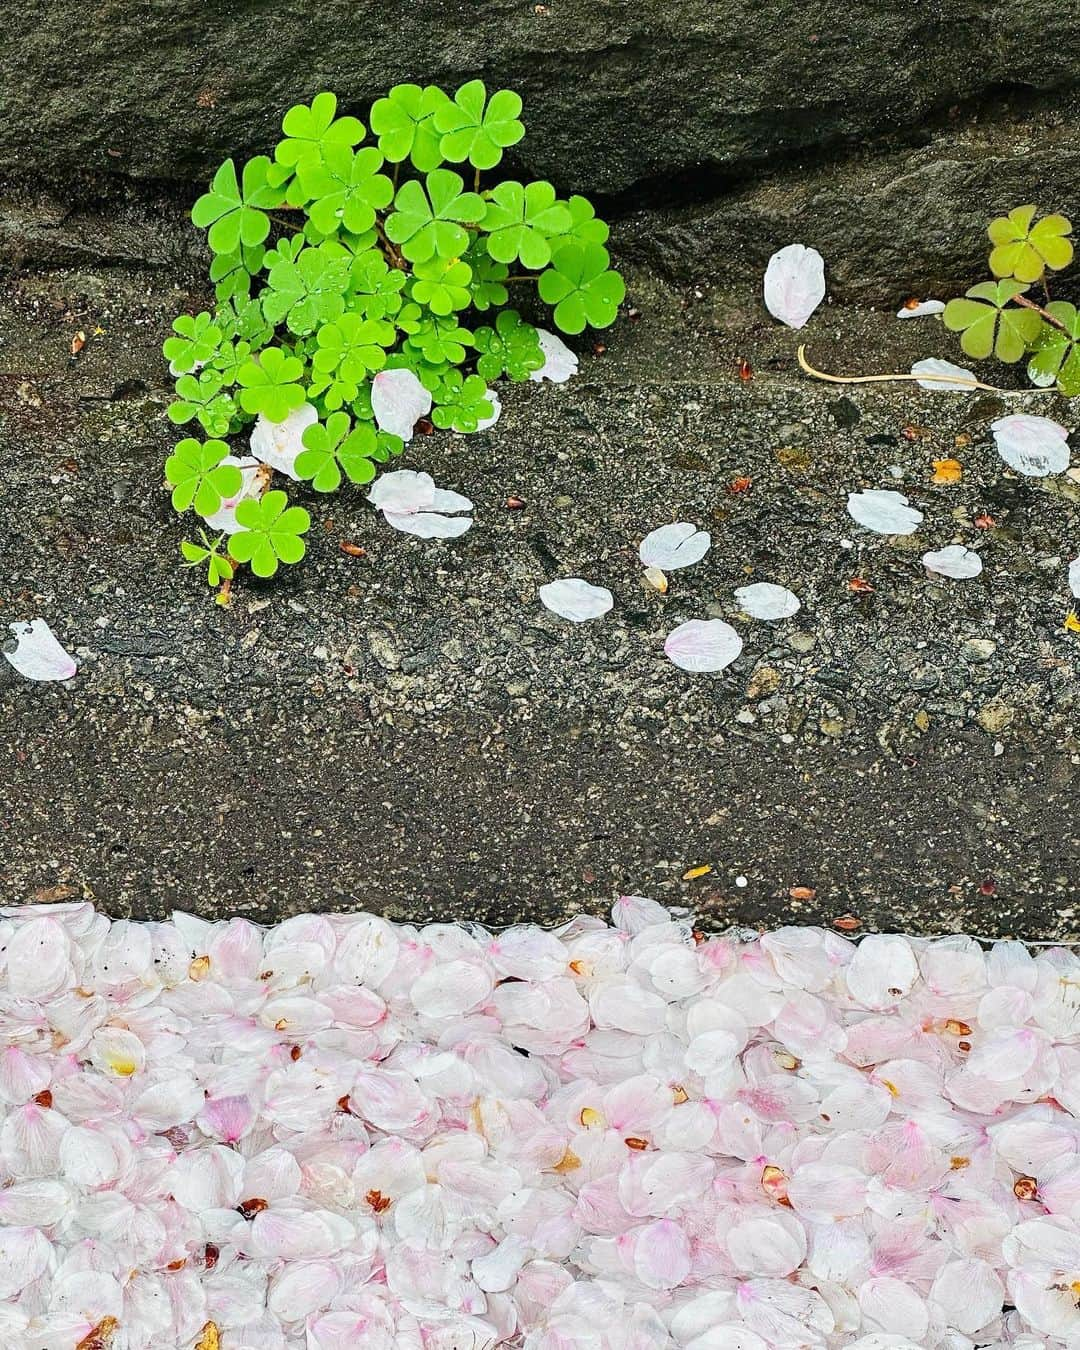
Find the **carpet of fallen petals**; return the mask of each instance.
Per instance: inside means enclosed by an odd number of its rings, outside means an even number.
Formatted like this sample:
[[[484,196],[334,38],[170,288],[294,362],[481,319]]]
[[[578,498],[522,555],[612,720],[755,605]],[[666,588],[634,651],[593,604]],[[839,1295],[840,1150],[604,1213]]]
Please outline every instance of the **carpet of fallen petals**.
[[[621,898],[610,923],[583,917],[556,932],[525,926],[494,934],[466,925],[399,926],[368,914],[299,916],[267,931],[239,918],[213,923],[178,913],[171,923],[114,922],[83,904],[0,910],[0,1345],[11,1350],[489,1350],[759,1350],[1080,1347],[1080,959],[1067,949],[870,935],[858,943],[819,929],[785,928],[749,941],[705,934],[648,899]]]

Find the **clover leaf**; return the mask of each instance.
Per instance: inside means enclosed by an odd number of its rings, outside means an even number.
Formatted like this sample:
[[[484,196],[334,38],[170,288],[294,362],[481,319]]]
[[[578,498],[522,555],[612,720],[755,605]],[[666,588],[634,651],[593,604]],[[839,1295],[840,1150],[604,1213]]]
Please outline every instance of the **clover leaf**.
[[[265,211],[281,204],[284,196],[279,189],[268,182],[267,173],[271,161],[265,156],[257,156],[246,163],[238,184],[234,161],[230,158],[221,165],[213,179],[209,191],[196,201],[191,214],[192,221],[198,228],[208,228],[208,243],[212,251],[219,254],[236,254],[241,246],[252,247],[261,244],[269,234],[270,222]]]
[[[469,161],[477,170],[491,169],[500,162],[504,149],[520,141],[524,134],[524,126],[518,119],[523,103],[515,92],[499,89],[488,101],[485,84],[478,78],[462,86],[453,97],[435,110],[435,124],[442,137],[440,145],[443,156],[453,162]]]
[[[370,249],[357,255],[351,265],[349,304],[357,306],[365,317],[376,319],[390,317],[398,312],[402,304],[402,291],[406,282],[406,274],[399,269],[389,267],[381,252],[376,249]]]
[[[303,536],[310,527],[310,516],[306,510],[298,506],[289,507],[286,493],[279,490],[267,491],[260,499],[246,498],[237,503],[235,514],[240,531],[231,535],[228,545],[229,554],[237,562],[250,564],[252,572],[259,577],[270,577],[276,573],[279,562],[294,564],[300,561],[306,551]]]
[[[463,179],[452,170],[436,169],[426,175],[424,186],[416,180],[409,180],[400,186],[394,201],[394,211],[388,216],[385,226],[387,236],[393,243],[400,244],[403,256],[412,263],[423,262],[435,256],[448,258],[459,257],[468,244],[468,235],[461,222],[477,222],[485,213],[485,205],[478,193],[464,191]]]
[[[205,311],[195,316],[183,315],[174,320],[172,327],[176,336],[166,339],[161,350],[170,363],[170,374],[177,375],[190,372],[208,363],[214,355],[222,338],[221,329],[214,325],[211,315]]]
[[[419,353],[430,365],[445,362],[457,365],[465,359],[465,347],[473,345],[473,336],[469,331],[458,325],[456,318],[451,316],[447,318],[434,317],[420,321],[404,343],[404,350]]]
[[[452,370],[445,375],[436,393],[437,401],[431,415],[433,423],[441,429],[451,429],[464,433],[472,433],[476,431],[480,422],[492,416],[494,409],[484,379],[477,375],[463,376],[460,371]]]
[[[1069,396],[1080,394],[1080,314],[1075,305],[1065,302],[1051,302],[1046,307],[1047,312],[1063,326],[1059,329],[1044,323],[1034,340],[1034,351],[1027,369],[1032,382],[1043,387],[1056,383],[1061,392]]]
[[[173,424],[180,425],[196,418],[210,436],[222,436],[228,433],[236,408],[230,396],[222,392],[224,382],[220,374],[214,370],[204,369],[197,377],[191,374],[181,375],[175,383],[177,398],[167,409],[167,416]]]
[[[961,346],[966,354],[978,360],[987,357],[993,352],[1001,362],[1014,363],[1020,359],[1038,334],[1042,323],[1041,317],[1036,311],[1024,308],[1006,308],[1015,297],[1027,291],[1028,287],[1011,279],[995,282],[983,282],[969,289],[965,298],[949,300],[943,314],[944,325],[951,331],[962,333]]]
[[[271,422],[280,422],[305,402],[304,389],[299,382],[303,375],[303,362],[275,347],[263,349],[257,358],[250,358],[237,372],[237,381],[243,387],[238,399],[241,406],[248,413],[265,415]]]
[[[477,362],[478,373],[486,380],[493,381],[504,374],[518,383],[527,379],[532,372],[541,368],[545,360],[536,328],[523,320],[516,310],[504,310],[497,316],[494,327],[482,327],[475,332],[475,346],[481,354]]]
[[[484,245],[477,240],[466,252],[462,260],[468,263],[472,271],[470,287],[472,305],[478,312],[485,312],[490,308],[504,305],[510,296],[505,283],[510,271],[506,264],[499,263],[490,257]]]
[[[602,246],[595,244],[569,244],[559,247],[553,255],[551,268],[542,274],[538,283],[539,296],[547,303],[555,306],[554,319],[557,326],[567,333],[580,333],[588,323],[597,328],[609,326],[615,319],[619,305],[625,297],[625,286],[620,274],[609,269],[609,255]]]
[[[231,300],[240,303],[249,299],[252,280],[262,266],[267,253],[262,244],[249,247],[242,246],[233,252],[215,254],[210,263],[210,280],[215,283],[215,293],[219,302],[227,303]]]
[[[409,158],[418,171],[427,172],[439,166],[444,158],[440,148],[441,136],[435,125],[434,115],[438,108],[449,101],[445,93],[436,86],[421,87],[415,84],[405,83],[391,87],[387,96],[376,101],[370,112],[371,129],[378,137],[379,148],[388,161],[397,163]]]
[[[268,288],[262,300],[263,313],[269,322],[276,324],[284,319],[291,332],[300,335],[311,333],[321,324],[341,316],[345,309],[344,294],[349,284],[351,263],[348,254],[337,246],[327,243],[314,248],[304,248],[294,261],[282,260],[270,268]]]
[[[342,470],[353,484],[362,484],[372,481],[375,475],[373,459],[377,446],[376,426],[369,422],[362,422],[354,427],[348,413],[335,411],[322,423],[317,422],[304,429],[302,440],[304,448],[297,457],[295,467],[299,478],[310,481],[316,491],[325,493],[335,491],[342,483]]]
[[[490,256],[498,262],[509,263],[519,259],[526,268],[538,270],[548,265],[552,255],[550,238],[565,233],[571,226],[571,215],[566,206],[557,202],[555,190],[550,183],[543,181],[532,182],[523,187],[519,182],[509,180],[501,183],[492,190],[481,227],[488,232],[487,247]]]
[[[994,246],[989,259],[991,270],[996,277],[1013,278],[1022,283],[1032,283],[1043,278],[1046,268],[1058,270],[1066,266],[1073,257],[1073,245],[1066,236],[1073,230],[1070,221],[1061,214],[1049,215],[1032,224],[1038,207],[1028,204],[1014,209],[1004,216],[993,219],[988,228],[988,235]]]
[[[207,582],[209,586],[215,586],[232,579],[234,572],[233,564],[219,552],[225,536],[221,535],[214,541],[210,540],[204,530],[200,530],[202,545],[187,540],[181,541],[180,550],[186,561],[184,565],[188,567],[198,566],[205,562],[207,566]]]
[[[582,195],[572,195],[563,205],[567,208],[570,218],[570,224],[566,231],[559,237],[558,243],[603,244],[608,240],[609,229],[606,223],[596,216],[594,206]],[[552,240],[552,247],[556,247],[556,241]]]
[[[315,97],[310,105],[294,105],[284,116],[281,126],[286,138],[279,142],[275,150],[275,159],[280,166],[294,170],[318,158],[326,149],[343,148],[349,151],[363,140],[366,131],[357,118],[349,116],[336,119],[337,99],[333,93],[323,92]]]
[[[220,509],[223,497],[230,497],[241,490],[242,476],[238,467],[220,464],[230,450],[224,442],[214,439],[203,442],[188,437],[177,444],[165,464],[165,478],[173,488],[171,501],[174,509],[180,514],[194,504],[197,513],[205,517]]]
[[[374,226],[377,212],[389,205],[395,193],[391,179],[378,172],[383,163],[383,155],[373,147],[365,147],[355,152],[344,146],[328,146],[319,158],[309,160],[299,166],[298,178],[310,203],[308,210],[311,223],[323,234],[331,237],[341,226],[357,236]]]
[[[243,339],[260,348],[271,336],[271,329],[265,320],[259,300],[232,297],[218,306],[216,320],[225,341],[232,339]],[[214,364],[218,364],[216,357]]]
[[[359,386],[369,375],[386,365],[386,350],[397,340],[394,325],[384,320],[366,319],[356,313],[346,313],[336,322],[324,325],[317,334],[316,347],[311,358],[315,374],[310,393],[323,396],[326,408],[332,410],[357,399]]]
[[[467,308],[471,300],[470,287],[473,272],[466,262],[455,259],[432,258],[425,263],[416,263],[412,271],[415,279],[411,288],[411,294],[414,300],[428,308],[434,314],[445,317],[455,311]]]

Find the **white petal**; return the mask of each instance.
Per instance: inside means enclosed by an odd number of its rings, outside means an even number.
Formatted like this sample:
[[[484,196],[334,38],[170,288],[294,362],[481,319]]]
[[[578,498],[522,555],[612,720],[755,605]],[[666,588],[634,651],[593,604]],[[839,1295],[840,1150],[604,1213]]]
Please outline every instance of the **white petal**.
[[[715,620],[688,620],[669,633],[664,646],[665,655],[678,667],[692,673],[709,673],[723,670],[737,658],[742,650],[743,643],[737,632],[724,621]]]
[[[450,517],[428,512],[399,513],[388,510],[383,513],[386,522],[399,531],[423,538],[437,538],[446,539],[459,537],[469,530],[474,521],[471,516]]]
[[[268,477],[260,467],[260,461],[254,457],[226,455],[220,463],[240,468],[242,482],[240,490],[232,497],[223,500],[220,509],[205,518],[206,526],[213,531],[221,531],[229,534],[236,533],[242,528],[236,520],[235,509],[238,503],[243,500],[260,498],[265,490]]]
[[[559,336],[538,327],[537,334],[540,346],[545,358],[545,364],[537,370],[530,373],[530,380],[537,382],[546,379],[556,383],[563,383],[577,373],[579,362],[577,354],[570,350]]]
[[[915,532],[924,519],[923,513],[909,505],[907,497],[898,492],[878,489],[870,489],[848,494],[847,509],[852,518],[859,524],[877,533],[889,535],[908,535]]]
[[[930,1300],[942,1321],[948,1326],[972,1337],[1000,1314],[1005,1292],[1004,1285],[992,1267],[985,1260],[969,1258],[949,1262],[940,1269],[931,1289]]]
[[[442,489],[435,487],[432,507],[436,512],[445,513],[451,513],[473,510],[473,502],[462,494],[449,490]]]
[[[982,561],[978,553],[960,544],[946,546],[938,550],[926,552],[922,558],[923,564],[931,571],[943,576],[955,579],[970,579],[979,575],[983,569]]]
[[[431,475],[425,472],[402,469],[380,474],[368,492],[367,499],[378,509],[400,513],[430,510],[434,508],[436,488]]]
[[[677,522],[653,530],[642,541],[639,547],[639,558],[644,566],[659,568],[663,570],[674,570],[697,563],[707,554],[711,545],[711,537],[708,532],[699,530],[691,522]]]
[[[539,588],[539,598],[546,608],[557,615],[573,622],[583,622],[598,618],[609,612],[613,606],[613,597],[609,589],[592,585],[580,578],[566,578],[549,583]]]
[[[991,425],[997,447],[1002,459],[1017,472],[1026,476],[1043,477],[1063,472],[1069,467],[1070,451],[1067,442],[1068,432],[1066,428],[1048,418],[1026,414],[1015,414],[996,420]]]
[[[295,461],[303,449],[302,436],[305,429],[319,420],[315,407],[306,403],[291,413],[280,423],[271,422],[264,414],[259,414],[250,436],[250,452],[256,459],[296,481]]]
[[[791,244],[781,249],[770,258],[764,278],[764,296],[766,307],[773,316],[794,329],[802,328],[824,298],[826,292],[823,259],[818,250],[799,244]]]
[[[20,925],[10,940],[7,951],[7,983],[13,996],[35,1000],[47,999],[74,983],[70,941],[62,925],[52,917],[41,917]]]
[[[485,393],[485,397],[492,404],[492,411],[490,415],[477,422],[477,432],[488,430],[500,420],[502,409],[502,405],[497,393],[492,389],[488,388]]]
[[[432,397],[413,371],[403,368],[378,371],[372,379],[371,400],[374,417],[381,430],[400,437],[405,443],[412,439],[416,422],[431,411]]]
[[[0,647],[2,654],[15,670],[25,678],[38,681],[60,681],[72,678],[77,672],[76,663],[60,644],[44,619],[9,624],[17,644],[12,652]]]
[[[48,1266],[51,1254],[51,1246],[44,1234],[35,1228],[5,1228],[0,1231],[0,1298],[11,1298],[44,1273]]]
[[[734,593],[741,610],[750,617],[761,620],[778,620],[790,617],[800,610],[800,602],[796,595],[786,588],[775,584],[762,582],[738,588]]]
[[[919,974],[916,958],[906,938],[894,935],[871,934],[866,936],[859,944],[845,974],[848,990],[853,998],[867,1008],[881,1010],[892,1007],[911,990]]]
[[[1071,593],[1076,597],[1080,598],[1080,556],[1069,563],[1068,580]]]
[[[943,301],[931,299],[919,303],[910,307],[902,307],[897,313],[897,319],[909,319],[943,313],[946,306]]]
[[[977,377],[970,371],[951,362],[935,358],[930,358],[915,362],[911,368],[911,373],[918,376],[935,377],[917,380],[920,387],[932,392],[948,391],[963,392],[971,392],[977,382]]]
[[[491,975],[479,965],[469,961],[460,960],[438,963],[418,978],[413,985],[410,994],[413,1006],[422,1016],[435,1019],[461,1016],[483,1002],[490,993],[493,986]]]

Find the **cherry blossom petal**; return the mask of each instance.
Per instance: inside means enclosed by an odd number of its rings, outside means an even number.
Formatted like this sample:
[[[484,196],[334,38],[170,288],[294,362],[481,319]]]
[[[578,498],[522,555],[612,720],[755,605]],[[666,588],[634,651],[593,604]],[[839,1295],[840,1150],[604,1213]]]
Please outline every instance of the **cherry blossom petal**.
[[[416,422],[431,411],[432,397],[413,371],[405,368],[379,370],[372,378],[371,399],[373,414],[380,429],[401,438],[406,443],[412,439]]]
[[[674,1289],[686,1279],[692,1267],[689,1241],[683,1228],[673,1221],[664,1219],[645,1226],[637,1232],[634,1248],[634,1273],[645,1287],[657,1290]]]
[[[923,553],[922,562],[927,569],[939,575],[954,579],[970,579],[980,575],[983,569],[983,564],[979,554],[961,544],[954,544]]]
[[[0,1298],[9,1298],[17,1295],[46,1271],[52,1256],[52,1247],[45,1235],[37,1228],[15,1227],[0,1229]]]
[[[945,1325],[972,1337],[994,1320],[1000,1313],[1005,1293],[1005,1286],[991,1265],[985,1260],[971,1257],[948,1262],[940,1269],[930,1291],[931,1306]]]
[[[998,452],[1007,465],[1023,476],[1043,477],[1064,472],[1069,467],[1070,459],[1067,428],[1045,417],[1022,413],[996,419],[991,426]]]
[[[1068,580],[1070,591],[1075,597],[1080,598],[1080,556],[1070,562],[1068,569]]]
[[[911,374],[930,378],[922,378],[917,381],[920,387],[931,392],[972,392],[977,383],[977,377],[970,371],[951,362],[935,358],[929,358],[915,362],[911,368]]]
[[[900,936],[870,934],[861,941],[845,974],[847,987],[852,997],[867,1008],[880,1009],[892,1007],[911,990],[919,974],[917,961],[908,941]]]
[[[848,494],[847,505],[848,513],[858,524],[877,533],[888,535],[909,535],[915,532],[924,519],[923,513],[910,506],[906,495],[890,490],[869,489]]]
[[[250,453],[255,459],[295,481],[299,481],[295,468],[296,459],[304,448],[302,438],[304,430],[318,421],[318,413],[313,405],[307,403],[290,412],[282,422],[274,422],[260,412],[250,434]]]
[[[790,327],[799,329],[804,326],[825,297],[826,290],[823,258],[816,249],[800,244],[791,244],[774,253],[769,261],[764,278],[764,296],[766,307],[773,316]]]
[[[24,678],[36,681],[63,681],[72,678],[77,673],[77,665],[61,645],[44,619],[39,618],[30,621],[9,623],[9,628],[14,635],[15,647],[9,651],[6,644],[0,646],[0,651],[11,666]]]
[[[769,621],[785,619],[795,614],[801,607],[798,597],[785,587],[771,583],[763,582],[748,585],[735,589],[734,596],[742,612],[752,618]]]
[[[709,673],[721,671],[737,659],[742,650],[742,640],[731,626],[720,620],[688,620],[669,633],[664,645],[665,654],[679,668],[692,673]]]
[[[905,305],[898,310],[896,317],[900,319],[910,319],[940,314],[945,310],[945,302],[939,300],[929,299],[910,306]]]
[[[240,501],[261,498],[269,481],[269,476],[258,458],[251,456],[240,456],[226,455],[219,463],[238,468],[241,474],[241,488],[231,497],[222,499],[221,505],[217,511],[205,517],[206,527],[212,531],[234,534],[243,528],[236,519],[236,507]]]
[[[563,383],[578,372],[579,360],[577,354],[567,347],[560,337],[542,328],[537,328],[537,335],[544,358],[544,365],[529,374],[530,381],[539,382],[546,379],[556,383]]]
[[[383,512],[384,519],[396,529],[425,538],[447,538],[458,537],[467,531],[473,522],[470,516],[446,516],[442,512],[465,512],[473,510],[473,503],[461,494],[436,488],[430,474],[409,470],[398,470],[378,476],[368,495],[368,500]]]
[[[674,570],[695,564],[703,559],[711,547],[711,535],[706,531],[700,530],[690,522],[680,521],[653,530],[642,541],[639,547],[639,559],[645,567],[654,567],[666,571]]]
[[[543,605],[554,614],[576,623],[585,622],[601,617],[612,609],[614,603],[612,593],[606,588],[593,585],[580,578],[574,577],[553,581],[539,588],[538,595]]]

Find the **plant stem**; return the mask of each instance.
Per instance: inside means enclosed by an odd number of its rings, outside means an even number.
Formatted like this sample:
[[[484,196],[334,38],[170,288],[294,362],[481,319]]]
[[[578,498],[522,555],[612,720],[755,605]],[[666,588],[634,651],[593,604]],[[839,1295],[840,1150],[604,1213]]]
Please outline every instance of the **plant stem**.
[[[816,379],[837,384],[856,384],[901,381],[905,382],[912,381],[957,385],[1006,395],[1025,396],[1054,393],[1054,389],[1045,388],[1023,389],[1005,389],[985,383],[973,378],[961,380],[959,376],[905,373],[888,373],[854,376],[839,376],[820,371],[811,365],[806,355],[805,344],[797,347],[798,363],[804,372]]]
[[[474,181],[473,192],[479,192],[481,177],[481,172],[479,168],[476,168],[474,174]]]
[[[1071,336],[1064,324],[1054,317],[1044,308],[1022,295],[1013,296],[1015,303],[1040,314],[1049,325]]]
[[[538,278],[534,275],[526,274],[521,274],[513,276],[509,276],[503,280],[502,284],[509,284],[521,282],[536,282]]]
[[[399,175],[401,164],[399,162],[394,164],[392,176],[392,184],[395,195],[398,187]]]

